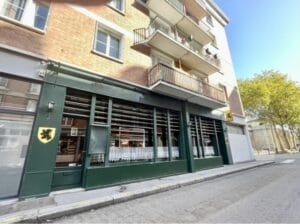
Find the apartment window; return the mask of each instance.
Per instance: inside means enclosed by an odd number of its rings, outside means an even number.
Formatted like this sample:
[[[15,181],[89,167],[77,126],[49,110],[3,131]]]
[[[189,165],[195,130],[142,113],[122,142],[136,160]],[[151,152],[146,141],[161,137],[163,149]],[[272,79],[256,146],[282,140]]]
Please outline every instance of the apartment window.
[[[125,10],[125,0],[111,0],[109,4],[110,6],[118,10],[119,11],[124,12]]]
[[[209,25],[213,26],[214,24],[213,23],[213,19],[211,15],[207,15],[206,17],[206,21]]]
[[[38,28],[39,29],[43,30],[46,24],[47,19],[49,11],[49,6],[44,4],[38,3],[40,4],[36,4],[35,18],[34,23],[34,27]]]
[[[120,59],[121,57],[121,38],[115,34],[112,33],[112,32],[101,29],[98,27],[96,39],[96,43],[95,50],[100,53],[108,56],[113,58]]]
[[[40,1],[22,0],[4,0],[4,1],[0,3],[0,15],[20,22],[26,25],[34,27],[41,30],[44,30],[45,28],[49,12],[49,5]]]

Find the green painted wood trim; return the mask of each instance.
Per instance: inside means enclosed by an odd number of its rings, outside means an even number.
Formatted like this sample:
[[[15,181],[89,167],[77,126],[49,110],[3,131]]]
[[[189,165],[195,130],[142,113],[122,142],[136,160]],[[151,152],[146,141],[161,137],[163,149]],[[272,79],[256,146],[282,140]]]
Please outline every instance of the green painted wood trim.
[[[214,126],[215,137],[216,139],[217,153],[218,153],[217,156],[221,156],[219,143],[218,134],[216,130],[216,124],[215,120],[213,120]]]
[[[110,97],[109,99],[108,104],[108,112],[107,119],[108,131],[107,136],[108,134],[107,139],[107,144],[105,154],[105,166],[108,166],[109,164],[110,145],[111,143],[111,131],[112,115],[112,109],[113,101]]]
[[[93,189],[101,187],[105,187],[109,186],[116,185],[150,179],[154,178],[167,176],[180,174],[187,173],[187,168],[185,160],[179,160],[181,161],[163,162],[149,163],[123,166],[107,167],[89,167],[87,174],[87,184],[86,189]]]
[[[84,163],[84,169],[82,179],[82,186],[85,186],[86,184],[86,175],[87,175],[86,171],[87,169],[90,165],[91,160],[91,156],[89,152],[88,153],[89,147],[89,143],[88,139],[90,139],[91,131],[90,133],[91,127],[94,123],[95,119],[96,99],[96,95],[92,95],[91,99],[91,103],[90,108],[91,106],[90,113],[89,126],[88,128],[87,135],[85,147],[86,147],[84,155],[85,156]]]
[[[208,158],[196,159],[194,160],[195,166],[195,170],[197,171],[207,169],[215,168],[223,166],[223,162],[222,157],[211,157],[213,158]]]
[[[155,163],[157,160],[157,119],[156,108],[153,108],[153,159]]]
[[[222,120],[224,119],[222,114],[218,115],[214,113],[212,109],[202,106],[190,103],[187,104],[188,110],[191,114],[193,114],[198,115],[209,118],[213,119]]]
[[[45,82],[55,84],[55,85],[73,88],[84,91],[105,96],[137,103],[169,109],[181,111],[181,101],[175,99],[167,96],[158,94],[146,89],[141,88],[113,80],[110,80],[109,77],[105,77],[98,74],[91,74],[87,72],[80,70],[72,68],[73,69],[66,69],[66,66],[56,66],[49,66],[46,75]]]
[[[56,158],[57,151],[61,130],[61,123],[66,92],[66,88],[45,83],[42,89],[39,103],[37,109],[37,113],[35,123],[32,130],[32,134],[25,166],[19,194],[20,199],[36,196],[47,195],[51,192],[51,187]],[[38,139],[38,131],[39,127],[51,127],[56,128],[55,138],[53,140],[46,144],[41,143]],[[55,106],[53,112],[48,112],[48,103],[51,101],[55,102]]]
[[[222,123],[222,125],[223,131],[225,144],[225,148],[228,158],[228,162],[229,164],[233,164],[233,159],[231,150],[229,140],[228,131],[227,124],[224,120]]]
[[[201,158],[202,156],[200,152],[200,140],[198,127],[197,116],[194,115],[193,118],[194,116],[195,125],[196,135],[197,149],[198,157]]]
[[[172,151],[172,144],[171,129],[170,115],[170,111],[168,109],[167,111],[167,128],[168,144],[168,149],[169,157],[169,161],[172,161],[173,160]]]
[[[183,112],[180,112],[179,116],[180,120],[180,135],[179,150],[181,151],[179,151],[182,158],[183,159],[187,159],[187,153],[185,139],[184,135],[185,136],[184,124],[183,120],[184,122],[183,116],[184,116]]]
[[[200,141],[202,148],[201,147],[202,153],[202,157],[205,158],[204,143],[203,134],[202,130],[203,130],[202,128],[202,124],[201,119],[202,118],[198,117],[199,126],[200,130],[200,139],[201,137]]]
[[[194,164],[193,152],[192,148],[191,135],[190,118],[189,120],[190,116],[189,113],[187,109],[187,102],[184,102],[183,105],[183,125],[184,137],[185,147],[187,154],[188,168],[189,172],[193,172],[195,171]]]

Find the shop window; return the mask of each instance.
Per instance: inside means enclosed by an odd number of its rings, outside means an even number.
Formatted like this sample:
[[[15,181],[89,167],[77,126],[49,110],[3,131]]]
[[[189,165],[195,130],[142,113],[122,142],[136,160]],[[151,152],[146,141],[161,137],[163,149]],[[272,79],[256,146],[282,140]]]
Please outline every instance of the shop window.
[[[85,146],[86,129],[87,129],[88,120],[84,118],[77,118],[63,117],[62,124],[61,135],[60,137],[56,160],[56,167],[70,167],[81,166],[83,161],[83,153]],[[72,125],[64,125],[66,119],[72,121]]]
[[[194,158],[198,158],[202,157],[200,155],[200,151],[201,149],[199,148],[197,132],[197,126],[196,128],[197,122],[196,124],[197,120],[197,117],[195,116],[190,116],[191,130],[192,144],[193,154]]]
[[[163,110],[157,110],[156,114],[157,120],[157,158],[160,160],[165,160],[169,159],[168,137],[168,130],[167,111]]]
[[[33,83],[26,81],[9,78],[2,78],[1,76],[0,80],[6,80],[6,91],[2,93],[1,98],[0,105],[0,109],[4,109],[22,111],[35,112],[36,110],[38,100],[39,96],[39,92],[34,95],[29,96],[27,91]],[[40,88],[41,84],[34,83],[34,85],[39,86],[38,88]]]
[[[182,157],[180,149],[181,142],[180,123],[180,113],[175,111],[171,111],[169,112],[170,116],[170,121],[171,139],[171,145],[172,155],[172,159],[181,159]]]
[[[49,5],[46,3],[40,1],[20,0],[4,0],[4,1],[0,3],[0,15],[4,17],[18,21],[22,23],[23,24],[31,26],[38,29],[43,30],[45,29],[48,16],[49,12]]]
[[[15,115],[11,113],[0,113],[0,173],[1,179],[6,181],[1,181],[0,188],[0,198],[17,196],[18,192],[24,164],[30,138],[34,116],[20,115]]]
[[[113,163],[119,162],[132,161],[151,161],[153,158],[153,108],[145,106],[139,105],[135,105],[123,102],[117,101],[113,103],[112,110],[112,118],[111,137],[110,148],[109,161]]]
[[[219,156],[220,145],[219,144],[219,139],[221,138],[222,132],[222,126],[220,121],[193,115],[190,116],[191,128],[191,135],[192,139],[193,153],[195,158],[208,157],[212,157]]]

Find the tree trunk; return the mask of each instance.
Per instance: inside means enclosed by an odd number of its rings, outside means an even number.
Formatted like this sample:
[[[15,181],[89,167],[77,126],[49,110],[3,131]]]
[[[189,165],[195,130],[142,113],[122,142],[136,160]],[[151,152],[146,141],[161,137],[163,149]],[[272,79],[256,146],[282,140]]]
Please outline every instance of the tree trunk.
[[[284,129],[284,125],[281,124],[281,126],[283,133],[285,141],[288,147],[288,149],[291,149],[291,145],[288,138],[286,131]]]
[[[279,146],[275,136],[274,135],[273,127],[274,126],[270,125],[270,129],[272,137],[273,142],[275,149],[275,153],[278,154],[279,153],[280,145]]]
[[[293,147],[297,150],[296,135],[295,129],[291,128],[290,129],[292,136],[293,145],[295,145]]]
[[[283,144],[281,139],[276,128],[276,125],[273,125],[274,130],[279,143],[282,151],[283,151],[287,152],[284,146],[284,144]]]

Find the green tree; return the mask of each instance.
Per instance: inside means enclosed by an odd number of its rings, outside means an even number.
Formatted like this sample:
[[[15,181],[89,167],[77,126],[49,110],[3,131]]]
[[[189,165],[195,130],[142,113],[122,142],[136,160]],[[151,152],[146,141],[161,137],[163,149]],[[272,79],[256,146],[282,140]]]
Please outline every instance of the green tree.
[[[278,140],[282,149],[284,148],[283,143],[281,142],[275,125],[280,125],[282,129],[289,128],[292,133],[295,133],[296,129],[300,123],[300,87],[293,81],[288,79],[286,75],[276,71],[270,70],[255,75],[253,79],[239,80],[240,93],[247,116],[261,120],[261,121],[272,125]],[[284,139],[288,148],[291,148],[291,144],[285,131],[283,131],[284,135]]]

